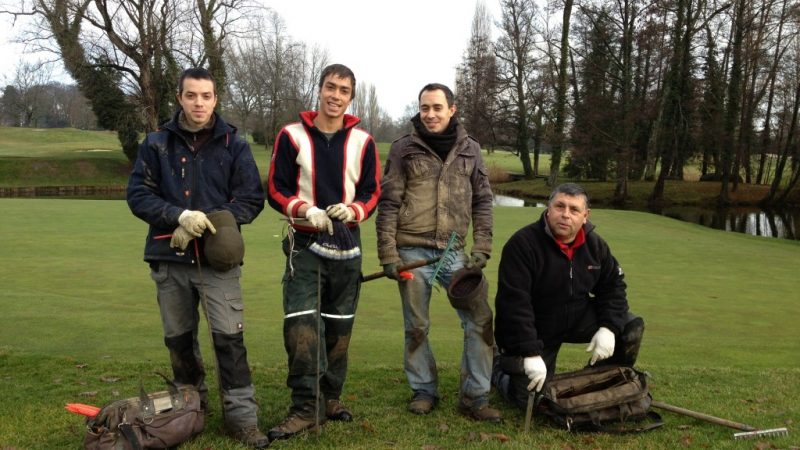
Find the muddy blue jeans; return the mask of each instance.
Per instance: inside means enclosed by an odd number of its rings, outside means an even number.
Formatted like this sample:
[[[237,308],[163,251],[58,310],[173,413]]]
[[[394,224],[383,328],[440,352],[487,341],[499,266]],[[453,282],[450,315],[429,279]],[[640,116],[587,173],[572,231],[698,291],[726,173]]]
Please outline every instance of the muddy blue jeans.
[[[432,286],[429,282],[433,278],[436,264],[413,269],[414,279],[398,282],[402,303],[405,334],[404,367],[409,384],[415,395],[420,394],[433,398],[439,398],[438,385],[438,374],[435,360],[428,337],[430,327],[429,310],[432,293]],[[467,311],[463,310],[455,310],[460,318],[463,331],[463,348],[461,362],[460,400],[467,405],[476,407],[488,403],[493,352],[492,323],[492,311],[485,300],[480,306]],[[451,256],[435,278],[443,290],[436,300],[447,302],[446,291],[454,272],[464,266],[464,251],[451,252]],[[433,258],[442,255],[443,251],[439,249],[416,247],[399,247],[398,251],[404,263]]]

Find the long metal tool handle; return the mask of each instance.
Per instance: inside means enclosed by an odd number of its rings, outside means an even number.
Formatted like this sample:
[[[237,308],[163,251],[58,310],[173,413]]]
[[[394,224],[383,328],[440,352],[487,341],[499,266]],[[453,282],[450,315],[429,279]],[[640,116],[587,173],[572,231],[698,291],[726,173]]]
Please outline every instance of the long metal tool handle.
[[[531,426],[533,409],[535,401],[535,394],[532,390],[528,395],[525,419],[524,430],[525,434],[529,432]]]
[[[724,426],[743,431],[755,431],[757,429],[749,425],[732,421],[725,419],[694,411],[668,404],[654,400],[651,403],[652,406],[675,413],[684,415],[712,423]]]
[[[404,265],[398,267],[398,272],[406,271],[425,266],[438,262],[442,257],[435,257],[425,260],[414,261]],[[369,281],[386,276],[384,272],[381,271],[368,275],[362,277],[362,282],[365,282]]]
[[[200,301],[207,326],[211,347],[211,353],[213,357],[214,364],[219,396],[222,413],[223,422],[226,420],[225,417],[226,416],[224,396],[220,366],[217,356],[213,333],[213,329],[210,320],[210,314],[207,303],[206,290],[200,259],[198,239],[193,239],[196,261],[197,261],[198,275],[200,283]]]

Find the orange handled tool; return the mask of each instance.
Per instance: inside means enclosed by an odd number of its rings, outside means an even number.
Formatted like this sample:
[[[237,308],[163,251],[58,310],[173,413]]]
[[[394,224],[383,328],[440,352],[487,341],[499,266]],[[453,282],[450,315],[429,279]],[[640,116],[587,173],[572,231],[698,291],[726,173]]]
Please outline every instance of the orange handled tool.
[[[398,267],[398,274],[401,278],[406,279],[413,279],[413,274],[407,271],[417,268],[436,263],[440,260],[440,257],[436,257],[425,260],[421,260],[412,262]],[[362,282],[370,281],[379,278],[384,277],[386,273],[382,272],[376,272],[370,275],[362,276]],[[406,273],[405,275],[402,273]]]
[[[69,411],[78,414],[86,416],[90,418],[94,417],[98,414],[101,409],[100,407],[89,405],[77,403],[69,403],[64,407]]]

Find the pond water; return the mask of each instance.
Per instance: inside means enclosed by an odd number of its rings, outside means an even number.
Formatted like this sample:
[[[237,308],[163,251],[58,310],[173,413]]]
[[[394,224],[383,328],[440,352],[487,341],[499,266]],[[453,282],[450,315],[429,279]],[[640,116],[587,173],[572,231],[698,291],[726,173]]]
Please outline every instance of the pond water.
[[[744,233],[756,236],[770,237],[794,240],[800,240],[800,209],[791,209],[780,211],[765,210],[752,207],[722,208],[718,209],[682,206],[665,208],[659,211],[643,210],[649,212],[721,230]],[[495,194],[495,204],[503,206],[517,206],[544,207],[545,203],[537,202],[528,202],[524,200]]]

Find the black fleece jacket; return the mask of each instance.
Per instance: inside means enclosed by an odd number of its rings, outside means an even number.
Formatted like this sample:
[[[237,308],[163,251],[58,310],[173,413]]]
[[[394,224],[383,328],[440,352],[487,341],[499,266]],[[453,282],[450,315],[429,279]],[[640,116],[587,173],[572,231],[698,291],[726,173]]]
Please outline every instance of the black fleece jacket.
[[[499,266],[498,283],[495,305],[496,314],[495,335],[498,345],[505,354],[527,357],[539,355],[546,343],[558,340],[578,322],[587,308],[594,308],[600,325],[619,335],[624,325],[628,309],[624,274],[603,239],[595,233],[591,222],[584,225],[585,243],[574,249],[572,261],[561,251],[546,225],[545,211],[538,221],[518,230],[504,246]]]

